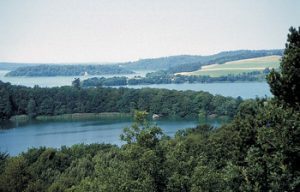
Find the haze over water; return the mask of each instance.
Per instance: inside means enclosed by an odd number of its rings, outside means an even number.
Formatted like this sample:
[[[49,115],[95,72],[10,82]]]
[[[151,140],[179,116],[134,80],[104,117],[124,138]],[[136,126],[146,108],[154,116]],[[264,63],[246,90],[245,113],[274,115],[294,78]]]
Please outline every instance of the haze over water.
[[[178,0],[165,0],[161,1],[135,0],[125,1],[121,0],[107,1],[96,0],[78,1],[69,0],[59,1],[47,0],[39,1],[25,0],[27,1],[11,0],[7,1],[0,1],[0,26],[5,26],[0,28],[0,61],[30,62],[45,63],[82,62],[111,62],[136,60],[140,58],[149,58],[183,54],[202,55],[208,55],[223,51],[243,49],[283,49],[286,38],[286,30],[291,26],[298,26],[300,15],[299,9],[300,1],[296,0],[283,1],[279,0],[266,1],[256,0],[248,1],[190,0],[186,1]]]

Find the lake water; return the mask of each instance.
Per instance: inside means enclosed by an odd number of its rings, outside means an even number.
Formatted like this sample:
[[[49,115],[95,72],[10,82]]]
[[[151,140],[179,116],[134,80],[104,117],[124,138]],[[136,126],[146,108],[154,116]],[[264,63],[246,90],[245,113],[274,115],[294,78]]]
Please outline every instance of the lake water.
[[[205,91],[209,92],[213,94],[219,94],[225,96],[237,97],[240,96],[245,99],[248,98],[263,97],[267,96],[270,97],[271,95],[268,84],[265,82],[236,82],[234,83],[206,83],[184,84],[164,84],[144,85],[140,85],[124,86],[130,88],[141,88],[145,87],[158,88],[172,89],[177,90],[184,90]],[[78,76],[40,77],[5,77],[5,74],[9,71],[0,71],[0,80],[4,82],[9,82],[15,85],[23,85],[31,87],[35,85],[39,85],[41,87],[50,87],[70,85],[74,78],[78,78]],[[144,75],[150,71],[136,71],[136,74],[132,75],[127,75],[128,77],[132,77],[137,75],[142,76],[146,76]],[[83,80],[95,76],[81,76],[80,79]],[[112,75],[102,76],[105,77],[112,77]]]
[[[41,87],[53,87],[71,85],[73,80],[76,78],[81,78],[79,79],[83,80],[94,77],[105,77],[107,78],[117,76],[115,75],[111,75],[91,76],[64,76],[44,77],[7,77],[4,75],[10,71],[0,70],[0,80],[4,82],[9,82],[14,85],[22,85],[26,86],[31,87],[38,85]],[[136,76],[140,76],[144,77],[148,72],[153,72],[151,71],[135,71],[135,74],[119,75],[121,76],[132,77]]]
[[[120,135],[125,127],[129,127],[133,122],[129,119],[106,119],[90,121],[55,121],[57,122],[49,121],[44,122],[42,121],[37,121],[20,124],[21,123],[12,123],[12,122],[1,125],[0,134],[0,151],[4,152],[5,151],[12,155],[16,155],[28,149],[28,148],[44,146],[58,148],[63,145],[70,146],[74,144],[83,143],[87,144],[94,143],[107,143],[121,145]],[[194,127],[199,123],[195,120],[181,120],[177,119],[165,120],[152,121],[153,124],[156,124],[164,130],[164,133],[173,137],[177,130],[181,129]],[[216,127],[220,126],[222,121],[218,119],[200,123],[208,123]]]
[[[184,84],[165,84],[143,85],[135,85],[125,86],[123,87],[134,88],[141,88],[145,87],[156,88],[163,88],[167,89],[184,91],[187,90],[202,91],[206,91],[210,93],[215,95],[217,94],[225,96],[237,97],[240,96],[245,99],[251,98],[262,97],[271,97],[272,95],[269,89],[269,85],[265,82],[239,82],[229,83],[225,82],[227,83],[206,83]]]
[[[26,151],[28,148],[44,146],[57,148],[63,145],[70,146],[79,143],[108,143],[120,145],[122,144],[119,137],[124,127],[130,126],[132,122],[130,120],[118,119],[109,120],[104,118],[103,120],[93,121],[83,121],[55,122],[51,121],[45,122],[13,123],[0,123],[0,151],[7,151],[12,155],[16,155],[23,151]],[[169,84],[147,85],[127,86],[125,87],[138,89],[145,87],[181,90],[207,91],[213,94],[218,94],[226,96],[249,98],[271,96],[267,82],[251,82],[239,83],[210,83],[203,84],[199,83],[193,84]],[[42,87],[53,87],[58,86],[71,85],[72,80],[77,77],[11,77],[5,77],[6,71],[0,71],[0,80],[6,82],[16,85],[21,85],[33,87],[34,85],[38,85]],[[195,120],[161,120],[156,122],[164,131],[167,134],[171,136],[178,130],[190,127],[194,127],[199,123]],[[215,120],[207,123],[217,126],[221,123]],[[144,76],[148,71],[137,72],[137,75]],[[86,77],[79,77],[83,80],[92,76],[88,76]],[[108,77],[112,76],[104,76]]]

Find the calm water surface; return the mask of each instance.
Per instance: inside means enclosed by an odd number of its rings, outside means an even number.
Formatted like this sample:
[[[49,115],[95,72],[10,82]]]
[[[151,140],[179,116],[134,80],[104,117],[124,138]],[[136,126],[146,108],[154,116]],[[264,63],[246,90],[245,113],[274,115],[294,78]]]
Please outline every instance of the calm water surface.
[[[4,82],[9,82],[14,85],[22,85],[26,86],[31,87],[38,85],[41,87],[53,87],[71,85],[74,78],[79,78],[83,80],[94,77],[105,77],[107,78],[117,76],[115,75],[111,75],[93,76],[65,76],[45,77],[7,77],[4,75],[10,71],[0,70],[0,80]],[[135,74],[121,75],[117,75],[118,76],[134,77],[135,76],[144,76],[149,72],[153,72],[151,71],[135,71]]]
[[[129,127],[133,122],[129,119],[101,119],[103,120],[85,121],[63,121],[55,122],[51,121],[41,122],[36,121],[22,124],[12,123],[2,124],[0,131],[0,151],[5,151],[12,155],[16,155],[28,149],[28,148],[44,146],[58,148],[63,145],[70,146],[74,144],[83,143],[87,144],[94,143],[107,143],[121,145],[120,135],[125,127]],[[151,122],[156,124],[164,130],[164,133],[170,136],[174,136],[175,132],[180,129],[195,127],[199,123],[196,120],[180,120],[176,119],[169,120],[165,119]],[[216,127],[223,123],[219,120],[212,120],[206,123],[208,123]],[[199,122],[204,123],[206,122]]]
[[[179,90],[183,91],[187,90],[202,91],[206,91],[210,93],[215,95],[217,94],[225,96],[237,97],[240,96],[245,99],[251,98],[262,97],[271,97],[272,95],[269,89],[269,85],[265,82],[235,82],[233,83],[206,83],[184,84],[165,84],[143,85],[133,85],[127,86],[125,87],[132,88],[141,88],[145,87],[156,88],[162,88],[175,90]]]
[[[106,119],[94,121],[86,121],[52,122],[54,121],[42,122],[16,123],[0,123],[0,151],[7,151],[12,155],[16,155],[32,147],[37,147],[44,146],[57,148],[63,145],[70,146],[79,143],[108,143],[120,145],[122,144],[119,137],[122,132],[123,128],[131,125],[131,120],[117,119],[110,120]],[[203,84],[199,83],[195,84],[170,84],[148,85],[125,86],[129,88],[137,88],[137,89],[145,87],[181,90],[207,91],[213,94],[218,94],[226,96],[249,98],[271,96],[268,84],[264,82],[246,82],[244,83],[215,83]],[[33,87],[34,85],[38,85],[42,87],[51,87],[69,85],[75,77],[7,77],[3,76],[9,71],[0,71],[0,80],[6,82],[16,85],[23,85]],[[177,130],[192,127],[194,127],[199,123],[195,120],[176,120],[161,120],[154,122],[163,129],[166,134],[173,136]],[[216,120],[207,123],[217,126],[221,123]],[[137,75],[144,76],[148,71],[137,72]],[[86,77],[79,77],[83,80],[92,76],[88,76]],[[112,76],[104,76],[108,77]]]
[[[205,91],[209,92],[213,94],[219,94],[225,96],[237,97],[240,96],[243,98],[251,98],[260,97],[271,96],[267,82],[236,82],[234,83],[206,83],[184,84],[164,84],[144,85],[140,85],[124,86],[130,88],[141,88],[145,87],[156,88],[161,88],[179,90],[184,90]],[[41,77],[5,77],[5,74],[9,71],[0,71],[0,80],[5,82],[9,82],[15,85],[23,85],[33,87],[34,85],[38,85],[41,87],[50,87],[70,85],[74,78],[78,78],[78,76]],[[132,77],[137,75],[142,76],[146,76],[144,75],[150,71],[136,71],[136,74],[132,75],[127,75],[127,77]],[[89,78],[96,76],[81,76],[80,79],[83,80]],[[102,76],[105,77],[112,77],[112,75]],[[100,77],[99,75],[95,77]]]

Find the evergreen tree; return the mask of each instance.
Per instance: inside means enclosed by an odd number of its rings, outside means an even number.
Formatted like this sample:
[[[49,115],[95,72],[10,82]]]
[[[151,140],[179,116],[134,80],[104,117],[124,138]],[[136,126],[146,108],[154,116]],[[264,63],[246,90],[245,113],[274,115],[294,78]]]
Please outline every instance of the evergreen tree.
[[[72,82],[72,86],[78,89],[80,88],[80,78],[75,78]]]
[[[26,111],[30,118],[34,118],[35,117],[37,112],[36,107],[36,103],[34,99],[30,99],[27,106]]]
[[[280,66],[280,73],[273,70],[271,72],[267,77],[268,82],[271,88],[271,91],[278,100],[283,101],[291,106],[299,108],[300,96],[300,27],[297,29],[292,27],[289,29],[290,33],[288,35],[286,46],[282,60]]]
[[[12,104],[11,106],[10,96],[8,91],[4,89],[0,89],[0,120],[3,119],[9,119],[12,114]]]

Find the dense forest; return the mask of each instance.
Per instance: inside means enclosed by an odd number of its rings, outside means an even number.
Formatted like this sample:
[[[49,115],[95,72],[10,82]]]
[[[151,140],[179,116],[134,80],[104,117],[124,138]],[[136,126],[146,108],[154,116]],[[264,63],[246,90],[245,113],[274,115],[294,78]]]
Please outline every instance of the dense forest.
[[[150,59],[142,59],[135,62],[119,63],[127,68],[133,70],[152,70],[156,71],[161,70],[166,70],[172,73],[187,72],[198,70],[202,66],[212,64],[222,64],[226,62],[252,58],[267,56],[273,55],[277,55],[281,56],[283,52],[280,48],[275,50],[243,50],[233,51],[221,52],[213,55],[205,56],[182,55]]]
[[[79,87],[75,82],[73,87],[69,86],[52,88],[41,88],[37,86],[32,88],[21,86],[15,86],[0,81],[0,117],[3,119],[8,119],[13,115],[19,115],[26,114],[32,117],[40,115],[55,115],[75,113],[90,113],[113,112],[131,113],[135,110],[145,110],[151,113],[159,114],[163,116],[196,117],[200,114],[207,116],[212,114],[220,116],[228,116],[232,117],[236,112],[239,105],[242,101],[241,98],[236,99],[219,95],[215,96],[206,92],[184,91],[179,91],[163,89],[152,89],[148,88],[140,89],[133,89],[121,88],[117,89],[111,88],[88,88],[84,89]]]
[[[75,192],[90,191],[194,191],[300,191],[300,167],[299,163],[300,133],[300,100],[299,96],[300,84],[300,28],[291,28],[288,37],[286,47],[279,72],[272,70],[267,79],[274,97],[266,99],[249,100],[241,103],[232,122],[217,129],[206,125],[184,130],[178,131],[174,138],[167,137],[159,127],[149,124],[146,119],[147,111],[139,111],[135,113],[135,121],[131,127],[124,129],[121,139],[127,143],[120,147],[104,144],[76,145],[59,149],[46,148],[32,149],[15,157],[10,157],[5,153],[0,154],[0,191],[57,191],[71,191]]]
[[[44,65],[40,65],[30,66],[20,67],[6,74],[6,76],[76,76],[83,75],[86,73],[90,75],[98,75],[119,74],[131,74],[135,73],[131,71],[117,65],[54,65],[42,64]]]
[[[136,77],[132,78],[124,77],[110,77],[112,78],[96,77],[90,78],[85,80],[81,83],[83,87],[89,87],[112,86],[136,85],[159,84],[171,84],[194,83],[201,83],[224,82],[248,81],[265,81],[266,76],[270,71],[267,67],[264,71],[260,72],[261,71],[256,71],[245,73],[246,72],[236,75],[229,75],[217,77],[190,75],[192,76],[180,75],[175,75],[169,72],[165,71],[159,71],[155,72],[147,73],[145,77]]]

